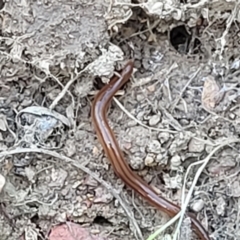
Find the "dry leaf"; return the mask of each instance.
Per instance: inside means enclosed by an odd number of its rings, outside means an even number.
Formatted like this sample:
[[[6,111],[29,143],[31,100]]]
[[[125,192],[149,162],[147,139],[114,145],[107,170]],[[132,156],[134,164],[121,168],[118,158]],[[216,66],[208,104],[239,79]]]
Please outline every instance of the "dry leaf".
[[[39,106],[31,106],[29,107],[28,107],[19,111],[16,117],[16,121],[20,126],[20,118],[21,114],[26,113],[27,113],[39,116],[50,116],[60,121],[67,126],[71,127],[71,124],[68,118],[67,118],[61,114],[53,110],[51,110],[47,108]]]
[[[71,222],[67,222],[67,223],[56,226],[54,226],[51,230],[49,237],[49,240],[77,240],[104,240],[104,238],[99,236],[97,236],[91,233],[89,229],[85,228],[83,228],[80,224],[76,224]]]
[[[202,103],[204,107],[210,110],[213,110],[217,104],[221,101],[224,93],[222,92],[219,86],[215,80],[213,76],[209,75],[205,80],[202,95]]]

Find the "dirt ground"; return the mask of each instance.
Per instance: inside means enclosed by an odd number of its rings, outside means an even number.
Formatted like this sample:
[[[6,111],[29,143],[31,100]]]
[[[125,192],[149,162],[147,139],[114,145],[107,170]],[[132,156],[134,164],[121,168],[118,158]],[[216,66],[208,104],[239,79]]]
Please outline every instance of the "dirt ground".
[[[134,59],[134,72],[129,82],[116,96],[108,113],[109,124],[113,129],[130,167],[147,182],[162,196],[194,213],[213,239],[220,240],[234,240],[240,238],[240,153],[240,112],[239,5],[239,1],[118,1],[49,1],[15,0],[0,3],[1,26],[0,77],[0,240],[74,239],[61,237],[56,227],[74,223],[90,235],[79,234],[76,239],[123,239],[174,239],[179,219],[154,238],[148,237],[170,221],[170,217],[151,206],[117,178],[96,137],[90,116],[91,104],[95,94],[128,59]],[[180,227],[179,239],[197,239],[188,218],[184,217]]]

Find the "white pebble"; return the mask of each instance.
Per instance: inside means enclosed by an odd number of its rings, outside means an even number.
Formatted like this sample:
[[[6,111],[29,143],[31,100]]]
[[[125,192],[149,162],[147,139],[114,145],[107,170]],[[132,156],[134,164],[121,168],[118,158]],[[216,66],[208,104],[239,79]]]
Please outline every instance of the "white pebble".
[[[160,122],[161,116],[159,115],[156,115],[152,116],[149,120],[149,124],[150,126],[154,126],[158,124]]]
[[[199,212],[203,209],[204,205],[204,201],[201,199],[197,200],[199,201],[194,201],[196,202],[192,205],[192,209],[196,212]]]
[[[205,146],[204,142],[196,139],[192,138],[189,143],[188,148],[189,152],[195,152],[199,153],[203,151],[204,151]]]

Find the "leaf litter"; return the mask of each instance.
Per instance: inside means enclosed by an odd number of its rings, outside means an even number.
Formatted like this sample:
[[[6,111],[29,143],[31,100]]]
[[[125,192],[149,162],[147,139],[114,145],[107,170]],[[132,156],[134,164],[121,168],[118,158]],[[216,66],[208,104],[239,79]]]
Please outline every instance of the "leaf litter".
[[[184,207],[188,204],[198,213],[200,219],[212,230],[211,237],[219,239],[238,239],[240,235],[236,222],[238,218],[237,203],[239,184],[239,145],[233,141],[240,133],[239,77],[238,34],[235,22],[239,22],[239,3],[232,0],[187,2],[165,1],[125,1],[106,1],[61,3],[57,1],[48,2],[16,1],[3,3],[2,17],[0,95],[0,146],[2,182],[0,212],[1,239],[25,239],[47,238],[51,227],[62,222],[67,231],[71,230],[69,220],[75,222],[82,237],[91,232],[98,239],[145,239],[161,224],[169,232],[162,236],[173,240],[176,235],[172,224],[164,225],[167,219],[136,196],[132,197],[131,193],[114,174],[107,160],[102,157],[101,148],[92,129],[89,114],[92,98],[91,94],[96,76],[103,77],[103,83],[108,82],[115,68],[116,62],[135,57],[135,73],[119,101],[120,110],[114,103],[109,116],[110,122],[116,130],[121,146],[130,146],[124,150],[129,164],[146,180],[152,184],[164,197]],[[181,43],[178,47],[189,52],[177,52],[171,43],[170,32],[181,25],[185,26],[192,35],[192,44]],[[182,223],[181,236],[185,239],[195,239],[186,218]],[[85,180],[92,175],[99,185],[88,185]],[[218,149],[209,162],[208,156],[214,149]],[[131,131],[136,126],[146,130],[137,132]],[[148,153],[150,145],[158,148]],[[224,148],[217,148],[226,140]],[[185,203],[184,195],[190,193]],[[83,165],[78,169],[77,161]],[[65,155],[75,160],[70,161]],[[207,165],[198,166],[202,162]],[[192,195],[192,186],[195,191]],[[114,196],[113,201],[109,194]]]

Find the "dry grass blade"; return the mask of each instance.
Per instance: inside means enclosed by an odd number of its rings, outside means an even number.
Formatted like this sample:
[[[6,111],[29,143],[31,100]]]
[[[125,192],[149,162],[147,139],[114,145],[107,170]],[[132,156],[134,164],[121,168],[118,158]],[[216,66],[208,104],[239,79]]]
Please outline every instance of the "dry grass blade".
[[[175,131],[167,129],[162,129],[158,128],[150,127],[144,124],[139,120],[137,119],[127,111],[121,103],[115,98],[113,98],[114,100],[123,112],[130,118],[140,125],[150,130],[162,132],[176,133],[178,131]]]

